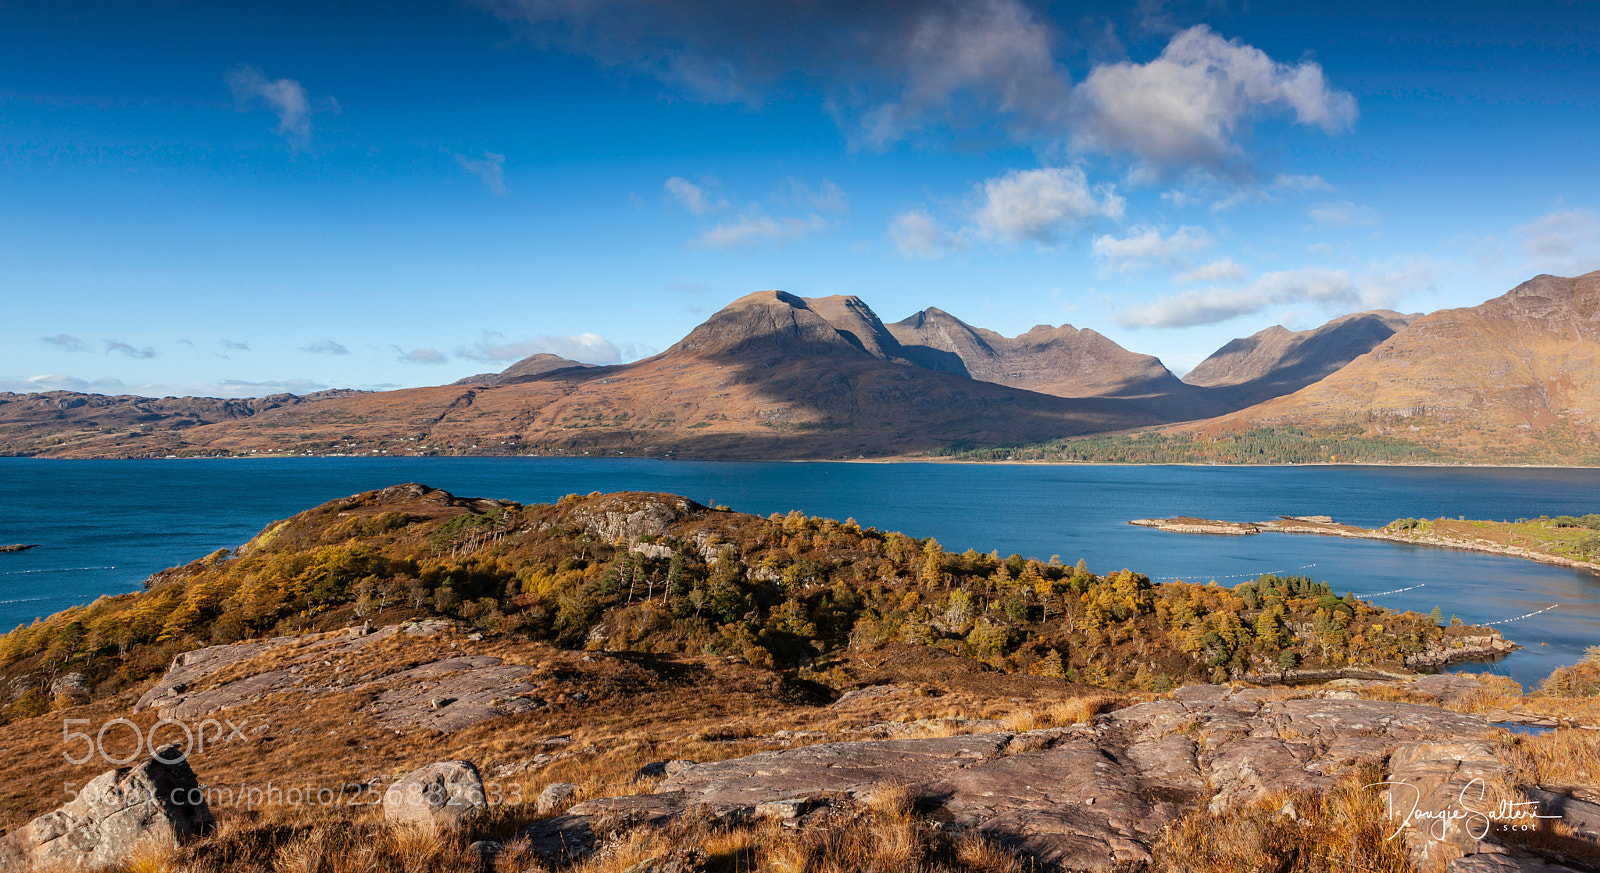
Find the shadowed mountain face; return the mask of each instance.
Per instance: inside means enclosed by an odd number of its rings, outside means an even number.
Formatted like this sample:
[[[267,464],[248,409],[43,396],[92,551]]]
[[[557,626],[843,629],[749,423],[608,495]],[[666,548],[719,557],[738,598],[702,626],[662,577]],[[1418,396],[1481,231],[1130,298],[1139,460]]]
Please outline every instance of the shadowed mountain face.
[[[926,368],[1059,397],[1102,397],[1145,398],[1157,403],[1164,414],[1175,420],[1212,416],[1237,408],[1215,400],[1206,392],[1180,382],[1156,357],[1131,352],[1093,330],[1040,325],[1015,338],[971,326],[938,308],[929,308],[888,326],[888,331],[897,339],[906,359]]]
[[[1384,310],[1347,315],[1311,330],[1292,332],[1277,324],[1248,337],[1232,340],[1182,378],[1187,384],[1209,388],[1237,408],[1289,394],[1326,377],[1381,344],[1421,316],[1417,314],[1406,315]]]
[[[1541,275],[1477,307],[1444,310],[1421,317],[1365,355],[1313,385],[1191,429],[1286,424],[1310,427],[1361,424],[1369,431],[1468,449],[1493,450],[1555,440],[1600,448],[1600,271],[1571,279]]]

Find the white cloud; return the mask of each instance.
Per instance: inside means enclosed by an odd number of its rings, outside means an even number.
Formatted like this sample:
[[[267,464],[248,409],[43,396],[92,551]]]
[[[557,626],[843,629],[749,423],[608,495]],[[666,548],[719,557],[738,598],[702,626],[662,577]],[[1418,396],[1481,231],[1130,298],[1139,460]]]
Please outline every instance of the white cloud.
[[[696,247],[724,249],[751,248],[765,244],[779,245],[798,240],[831,226],[830,222],[818,215],[776,218],[760,213],[752,213],[715,226],[706,230],[689,244]]]
[[[504,177],[504,169],[505,155],[484,151],[481,159],[474,160],[463,154],[450,152],[457,164],[470,173],[480,178],[492,193],[503,196],[507,193]]]
[[[309,343],[298,348],[302,351],[314,354],[341,355],[346,355],[350,354],[349,348],[338,342],[330,339],[325,339]]]
[[[1226,40],[1202,24],[1176,34],[1158,58],[1143,64],[1124,62],[1096,67],[1074,91],[1076,125],[1074,139],[1081,147],[1133,155],[1147,174],[1157,177],[1195,167],[1238,176],[1247,162],[1239,138],[1249,117],[1267,111],[1290,111],[1298,123],[1317,126],[1332,134],[1350,128],[1357,116],[1357,103],[1350,94],[1330,87],[1319,64],[1307,61],[1292,65],[1277,62],[1260,50],[1236,40]]]
[[[1225,282],[1242,280],[1246,274],[1245,269],[1231,259],[1220,259],[1179,274],[1173,278],[1175,284],[1195,284],[1209,282]]]
[[[1121,220],[1126,203],[1111,186],[1102,185],[1090,190],[1083,168],[1074,166],[1031,170],[1014,170],[982,183],[978,204],[972,216],[978,234],[985,239],[1010,242],[1033,241],[1046,245],[1054,243],[1062,232],[1081,228],[1103,218]]]
[[[845,213],[849,211],[849,198],[845,191],[834,182],[824,179],[815,191],[797,179],[791,178],[785,181],[790,199],[802,208],[820,212]]]
[[[311,114],[312,107],[305,89],[298,81],[286,78],[270,80],[254,67],[247,65],[240,65],[226,72],[225,78],[240,111],[245,111],[258,104],[263,104],[278,117],[279,124],[277,130],[295,150],[308,148],[312,134]]]
[[[538,336],[505,343],[503,334],[495,331],[486,331],[477,343],[456,349],[457,356],[489,363],[511,363],[535,354],[546,353],[581,362],[605,365],[619,363],[626,357],[637,357],[640,349],[631,343],[617,344],[596,333],[586,332],[568,336]]]
[[[447,362],[448,358],[445,354],[431,347],[423,347],[407,351],[396,346],[396,351],[401,362],[406,363],[425,365],[439,365]]]
[[[149,359],[154,357],[158,354],[153,347],[136,347],[125,342],[114,340],[106,340],[104,343],[107,354],[116,353],[135,359]]]
[[[940,228],[934,218],[924,210],[907,210],[895,216],[889,224],[889,233],[899,252],[907,258],[935,259],[941,257],[948,251],[965,249],[969,247],[965,240]]]
[[[1378,213],[1372,208],[1349,201],[1332,201],[1315,204],[1308,211],[1308,215],[1318,226],[1333,227],[1366,226],[1376,225],[1379,221]]]
[[[52,391],[67,391],[85,393],[121,393],[126,386],[121,380],[110,378],[90,380],[58,374],[36,376],[26,379],[0,378],[0,390],[18,393],[32,393]]]
[[[1335,188],[1320,175],[1287,174],[1278,174],[1270,186],[1275,189],[1314,192],[1332,192]]]
[[[65,351],[79,353],[92,351],[90,345],[82,340],[66,334],[60,334],[53,336],[42,337],[41,341],[55,346]]]
[[[1594,211],[1577,209],[1552,212],[1517,229],[1532,269],[1567,276],[1580,275],[1600,268],[1600,221]]]
[[[705,215],[727,208],[728,202],[724,199],[712,196],[705,187],[696,184],[682,177],[675,176],[666,180],[664,186],[666,191],[686,209],[696,215]]]
[[[1183,265],[1186,255],[1201,251],[1212,245],[1212,239],[1206,231],[1198,227],[1184,226],[1164,238],[1158,229],[1150,227],[1135,228],[1127,237],[1119,238],[1106,234],[1095,238],[1091,247],[1092,254],[1108,268],[1124,274],[1143,271],[1158,267],[1175,269]]]
[[[1359,278],[1342,269],[1306,268],[1266,273],[1243,287],[1197,289],[1166,297],[1148,305],[1123,311],[1116,319],[1124,327],[1172,328],[1216,323],[1281,305],[1311,303],[1327,309],[1367,309],[1391,305],[1400,294],[1430,286],[1437,267],[1429,262],[1418,262],[1393,270],[1374,269]]]

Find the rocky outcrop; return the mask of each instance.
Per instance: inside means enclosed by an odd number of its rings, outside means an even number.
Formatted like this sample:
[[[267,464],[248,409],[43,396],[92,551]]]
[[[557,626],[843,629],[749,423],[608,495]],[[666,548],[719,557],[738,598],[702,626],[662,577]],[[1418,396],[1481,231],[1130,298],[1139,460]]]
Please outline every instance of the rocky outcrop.
[[[638,544],[644,539],[657,537],[667,533],[671,525],[690,513],[706,510],[703,506],[685,498],[650,493],[624,492],[586,500],[572,511],[571,517],[597,538],[608,543],[624,541],[631,545]]]
[[[215,822],[192,770],[176,745],[157,750],[155,756],[135,767],[108,771],[90,781],[70,802],[0,838],[0,871],[51,870],[91,871],[119,863],[141,848],[171,846],[208,832]]]
[[[617,822],[658,825],[693,811],[730,822],[772,817],[802,821],[818,807],[868,802],[886,791],[906,791],[921,811],[953,826],[970,827],[1052,869],[1111,870],[1147,861],[1163,827],[1193,809],[1227,810],[1285,791],[1327,789],[1357,762],[1389,762],[1396,808],[1410,809],[1410,794],[1418,794],[1418,810],[1440,810],[1472,778],[1507,775],[1488,742],[1495,729],[1485,719],[1419,705],[1365,700],[1291,699],[1288,691],[1195,685],[1175,692],[1172,698],[1129,707],[1069,728],[948,737],[822,744],[689,767],[659,783],[654,793],[587,801],[526,831],[537,848],[552,855],[579,855],[601,829]],[[1445,820],[1437,836],[1425,833],[1408,838],[1414,859],[1425,864],[1502,850],[1465,830],[1460,820]]]
[[[431,764],[413,771],[391,785],[384,796],[384,813],[386,821],[399,825],[446,829],[459,827],[489,808],[480,774],[475,765],[467,761],[447,761]]]
[[[1258,525],[1251,523],[1232,522],[1209,520],[1190,517],[1176,517],[1167,519],[1131,519],[1128,524],[1136,526],[1149,527],[1169,532],[1240,536],[1258,534],[1261,529]]]
[[[1419,706],[1360,701],[1284,700],[1279,692],[1202,687],[1180,690],[1175,699],[1115,713],[1073,729],[878,743],[837,743],[694,767],[660,785],[656,794],[591,801],[530,831],[540,846],[556,854],[580,852],[599,822],[661,823],[691,810],[727,821],[774,819],[799,827],[821,819],[827,807],[843,809],[888,790],[907,789],[924,812],[955,827],[973,826],[1049,868],[1113,869],[1145,860],[1162,824],[1203,803],[1220,811],[1287,789],[1319,790],[1331,784],[1351,762],[1395,756],[1390,773],[1397,804],[1416,793],[1421,814],[1447,815],[1473,777],[1505,775],[1484,736],[1490,726],[1481,719]],[[1479,840],[1452,821],[1437,836],[1411,837],[1418,861],[1464,859],[1463,871],[1502,858],[1507,870],[1548,869],[1524,858],[1498,855],[1502,847]],[[1457,682],[1440,676],[1430,687],[1448,695]],[[1415,827],[1425,827],[1433,820],[1418,816]]]

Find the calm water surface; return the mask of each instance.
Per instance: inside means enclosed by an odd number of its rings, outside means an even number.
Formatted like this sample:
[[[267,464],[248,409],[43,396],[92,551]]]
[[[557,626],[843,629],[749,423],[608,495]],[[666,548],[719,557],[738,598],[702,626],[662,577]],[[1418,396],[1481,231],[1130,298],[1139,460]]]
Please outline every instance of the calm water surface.
[[[1507,519],[1598,511],[1600,470],[1472,469],[1378,467],[1131,467],[650,461],[629,459],[323,458],[311,459],[124,461],[56,461],[0,458],[0,543],[41,543],[30,552],[0,554],[0,627],[9,627],[104,594],[132,591],[152,572],[242,543],[271,521],[351,493],[414,480],[464,495],[547,503],[575,491],[660,490],[763,515],[792,509],[937,539],[949,550],[978,549],[1086,561],[1096,573],[1128,567],[1152,576],[1234,584],[1264,572],[1300,572],[1362,596],[1413,588],[1373,599],[1393,609],[1441,610],[1469,622],[1499,621],[1559,603],[1554,611],[1501,626],[1506,635],[1527,647],[1493,666],[1527,685],[1580,658],[1585,647],[1600,643],[1600,576],[1494,556],[1311,536],[1201,537],[1127,526],[1129,518],[1183,515],[1235,520],[1317,514],[1368,527],[1406,516]]]

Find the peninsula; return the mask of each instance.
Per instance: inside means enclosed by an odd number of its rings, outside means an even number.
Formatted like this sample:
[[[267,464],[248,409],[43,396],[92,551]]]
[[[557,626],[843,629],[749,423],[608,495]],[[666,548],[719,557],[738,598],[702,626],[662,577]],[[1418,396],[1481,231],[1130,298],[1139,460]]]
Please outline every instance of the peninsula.
[[[1510,522],[1443,518],[1433,519],[1400,518],[1374,530],[1335,522],[1329,516],[1286,516],[1258,522],[1219,521],[1186,517],[1130,520],[1129,524],[1178,533],[1213,535],[1252,535],[1265,532],[1333,536],[1375,540],[1509,556],[1600,574],[1600,513],[1578,517],[1560,516]]]

